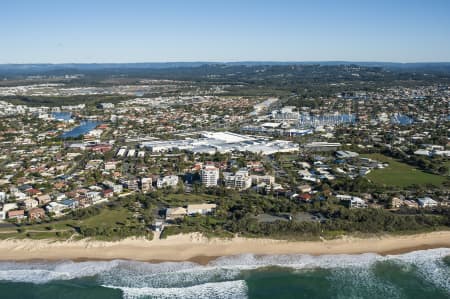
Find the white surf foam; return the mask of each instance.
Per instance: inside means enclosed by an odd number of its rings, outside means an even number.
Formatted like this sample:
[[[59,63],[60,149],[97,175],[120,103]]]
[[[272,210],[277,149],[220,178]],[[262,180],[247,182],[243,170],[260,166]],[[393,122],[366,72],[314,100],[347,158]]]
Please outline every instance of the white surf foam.
[[[118,267],[110,271],[103,273],[98,277],[99,281],[103,284],[127,287],[150,287],[154,288],[167,287],[184,287],[211,282],[218,282],[230,280],[235,280],[240,274],[240,269],[224,269],[216,267],[205,267],[199,265],[187,268],[183,267],[179,269],[173,266],[167,269],[159,265],[155,268],[151,267],[155,264],[148,264],[137,268]]]
[[[228,268],[251,269],[262,267],[271,266],[287,267],[295,269],[311,269],[318,268],[325,269],[345,267],[364,266],[369,266],[381,258],[379,255],[371,253],[365,253],[367,254],[351,255],[323,255],[319,256],[303,255],[281,255],[257,256],[250,254],[228,257],[223,257],[211,262],[209,265],[217,267]]]
[[[337,299],[362,298],[365,298],[369,293],[372,299],[401,298],[401,291],[397,289],[394,285],[387,281],[383,281],[378,278],[370,267],[351,267],[347,268],[336,268],[331,270],[332,274],[327,276],[326,279],[330,282],[330,286]]]
[[[63,262],[51,263],[0,263],[0,280],[20,282],[45,283],[54,280],[68,280],[76,278],[93,276],[110,270],[118,265],[119,261],[97,262],[99,261],[85,262],[61,261]]]
[[[160,299],[165,299],[167,298],[174,299],[178,298],[189,299],[193,298],[198,299],[221,298],[219,299],[240,299],[247,298],[247,287],[245,281],[241,280],[234,281],[208,283],[182,288],[134,288],[120,287],[108,285],[103,285],[106,287],[122,290],[125,299],[135,299],[144,297],[148,297]]]
[[[119,260],[80,262],[67,261],[43,263],[22,263],[0,262],[0,280],[20,282],[45,283],[54,280],[67,280],[85,277],[94,277],[99,284],[131,289],[137,289],[148,288],[152,289],[169,288],[187,288],[210,283],[222,283],[228,281],[237,281],[242,279],[243,275],[242,271],[271,266],[287,267],[296,270],[319,269],[368,269],[377,262],[392,261],[405,265],[411,265],[417,268],[424,278],[450,291],[450,283],[448,279],[450,275],[449,267],[442,262],[442,258],[450,254],[450,248],[441,248],[414,252],[400,255],[382,256],[372,253],[353,255],[324,255],[320,256],[302,255],[287,255],[257,256],[249,254],[219,258],[204,266],[195,263],[187,262],[150,263]]]
[[[337,268],[360,267],[372,266],[375,262],[391,260],[396,260],[408,263],[422,263],[429,260],[439,261],[446,256],[450,255],[450,248],[439,248],[437,249],[424,250],[398,255],[392,255],[382,256],[374,253],[356,254],[350,255],[346,254],[330,255],[322,255],[316,256],[300,254],[301,255],[276,255],[258,256],[250,254],[239,255],[219,258],[209,263],[208,266],[227,268],[252,269],[260,267],[271,266],[289,267],[295,269],[312,269],[316,268],[327,269]]]
[[[440,249],[437,249],[422,251],[411,252],[409,253],[397,256],[388,256],[391,260],[399,262],[403,264],[408,264],[414,266],[422,278],[426,280],[432,284],[436,285],[450,292],[450,268],[444,263],[443,258],[450,255],[450,248],[444,248]]]

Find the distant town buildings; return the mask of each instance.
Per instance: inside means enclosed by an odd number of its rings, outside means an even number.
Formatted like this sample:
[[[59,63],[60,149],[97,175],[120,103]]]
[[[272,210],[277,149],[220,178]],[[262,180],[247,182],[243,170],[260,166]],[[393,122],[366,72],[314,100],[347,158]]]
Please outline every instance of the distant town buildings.
[[[171,140],[162,141],[158,140],[154,141],[143,142],[141,146],[148,149],[153,152],[164,152],[172,150],[184,150],[199,154],[203,153],[210,154],[214,154],[215,152],[226,153],[235,151],[240,152],[246,152],[260,153],[266,155],[273,154],[279,152],[295,152],[299,150],[299,145],[289,141],[281,140],[271,140],[227,132],[202,132],[203,138]],[[117,155],[123,156],[125,152],[120,150]]]

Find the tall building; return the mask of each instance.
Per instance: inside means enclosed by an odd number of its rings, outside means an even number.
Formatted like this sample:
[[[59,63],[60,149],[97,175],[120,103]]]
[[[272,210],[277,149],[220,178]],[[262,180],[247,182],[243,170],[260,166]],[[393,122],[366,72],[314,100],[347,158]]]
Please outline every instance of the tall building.
[[[205,165],[201,171],[201,178],[202,184],[206,187],[212,187],[217,186],[217,185],[219,178],[219,169],[213,165]]]
[[[244,190],[250,188],[252,183],[252,178],[249,174],[247,169],[243,168],[236,172],[234,175],[230,174],[226,176],[225,175],[224,181],[225,179],[225,186],[230,188],[234,188],[240,190]]]

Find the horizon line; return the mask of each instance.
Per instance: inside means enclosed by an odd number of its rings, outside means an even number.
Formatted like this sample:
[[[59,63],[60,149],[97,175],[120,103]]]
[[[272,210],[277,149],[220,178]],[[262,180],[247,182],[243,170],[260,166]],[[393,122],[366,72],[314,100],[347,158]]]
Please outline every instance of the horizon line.
[[[0,65],[53,65],[76,64],[159,64],[182,63],[193,63],[216,64],[236,64],[243,63],[241,64],[250,63],[272,63],[274,64],[279,63],[286,64],[293,63],[291,64],[308,63],[371,63],[394,64],[435,64],[450,63],[450,61],[413,61],[409,62],[391,61],[365,60],[238,60],[234,61],[210,60],[177,60],[175,61],[147,61],[125,62],[10,62],[0,63]]]

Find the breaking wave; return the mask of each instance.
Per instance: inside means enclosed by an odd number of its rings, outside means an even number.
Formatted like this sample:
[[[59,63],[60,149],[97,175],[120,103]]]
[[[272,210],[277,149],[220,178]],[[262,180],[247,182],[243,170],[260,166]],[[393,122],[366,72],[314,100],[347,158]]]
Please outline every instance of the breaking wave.
[[[142,288],[133,288],[110,286],[106,286],[104,287],[117,288],[123,291],[124,299],[132,299],[144,297],[148,297],[160,299],[174,299],[178,298],[189,299],[207,299],[211,298],[232,299],[240,299],[246,297],[247,287],[244,280],[238,280],[236,281],[230,281],[214,283],[208,283],[182,288],[150,288],[146,287]]]
[[[154,263],[120,260],[75,262],[71,261],[49,262],[0,262],[0,281],[23,282],[42,284],[54,281],[81,279],[92,279],[96,284],[122,291],[124,298],[139,298],[143,297],[162,298],[245,298],[247,293],[246,273],[255,269],[275,266],[290,269],[296,274],[307,270],[324,269],[332,273],[327,279],[334,285],[339,286],[351,282],[357,277],[359,283],[358,288],[349,288],[343,296],[358,298],[360,290],[374,290],[380,297],[396,298],[400,296],[395,286],[390,281],[382,279],[375,274],[376,266],[390,264],[406,271],[413,269],[421,279],[450,293],[450,267],[442,260],[450,254],[450,248],[441,248],[413,252],[405,254],[383,256],[371,253],[355,255],[323,255],[319,256],[303,255],[285,255],[259,256],[248,254],[218,258],[206,265],[201,265],[191,262],[172,262]]]

